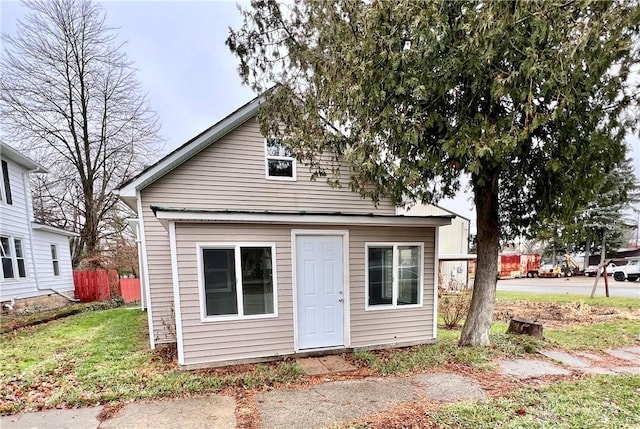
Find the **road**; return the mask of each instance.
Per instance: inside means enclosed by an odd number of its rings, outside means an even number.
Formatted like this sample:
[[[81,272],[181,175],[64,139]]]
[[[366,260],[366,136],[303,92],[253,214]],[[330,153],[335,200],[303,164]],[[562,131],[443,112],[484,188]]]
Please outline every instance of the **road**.
[[[497,284],[497,290],[502,291],[530,292],[537,293],[553,293],[583,295],[590,296],[595,279],[595,277],[588,277],[578,276],[569,278],[528,278],[499,280]],[[609,276],[609,296],[616,297],[629,297],[640,298],[640,281],[631,283],[627,282],[616,282]],[[605,296],[605,291],[604,280],[601,276],[598,283],[595,296]]]

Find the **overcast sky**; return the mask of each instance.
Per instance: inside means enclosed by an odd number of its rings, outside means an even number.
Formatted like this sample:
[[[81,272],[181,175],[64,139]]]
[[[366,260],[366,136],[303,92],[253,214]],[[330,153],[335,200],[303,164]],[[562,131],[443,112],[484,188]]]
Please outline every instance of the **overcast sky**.
[[[230,26],[236,28],[242,23],[235,2],[221,1],[201,1],[197,2],[177,1],[137,1],[133,2],[103,1],[108,26],[116,28],[120,39],[127,42],[124,49],[139,71],[137,77],[143,88],[149,95],[152,108],[159,114],[162,123],[161,134],[166,141],[165,152],[169,152],[196,135],[254,97],[250,89],[243,86],[237,72],[237,60],[224,44]],[[25,7],[17,1],[0,0],[0,22],[2,33],[14,33],[17,21],[25,14]],[[442,206],[469,218],[476,219],[468,194],[461,193],[455,200],[440,202]],[[633,150],[636,175],[640,177],[640,141],[635,139],[629,143]]]

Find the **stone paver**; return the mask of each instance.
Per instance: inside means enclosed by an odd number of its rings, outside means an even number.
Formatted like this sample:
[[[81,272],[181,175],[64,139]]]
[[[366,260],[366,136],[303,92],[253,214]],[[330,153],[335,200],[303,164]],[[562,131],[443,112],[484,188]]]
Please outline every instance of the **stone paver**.
[[[296,359],[296,364],[301,367],[305,374],[310,375],[327,375],[352,371],[355,371],[357,368],[349,363],[343,358],[337,355],[327,355],[329,356],[301,358]]]
[[[192,398],[184,398],[167,401],[139,402],[127,405],[114,417],[105,421],[100,425],[100,429],[142,429],[146,428],[163,429],[189,428],[196,429],[236,429],[235,412],[235,402],[234,398],[218,395],[213,396]]]
[[[451,402],[469,400],[480,400],[486,398],[486,393],[479,382],[473,379],[455,374],[447,373],[434,373],[415,376],[414,380],[418,383],[423,386],[423,390],[430,399],[442,402]]]
[[[605,353],[611,356],[625,360],[629,361],[635,364],[640,365],[640,355],[626,349],[613,349],[609,350],[605,350]]]
[[[501,374],[511,376],[522,379],[534,378],[549,375],[570,375],[571,372],[546,361],[533,359],[517,359],[515,360],[504,360],[499,362],[499,371]]]
[[[47,429],[51,428],[62,429],[96,429],[100,423],[97,418],[103,407],[90,407],[88,408],[68,409],[41,411],[42,412],[25,413],[12,416],[4,416],[0,417],[0,428],[5,429]]]
[[[278,429],[321,428],[366,416],[372,414],[388,410],[401,403],[415,401],[419,399],[418,389],[409,378],[368,378],[361,380],[336,381],[314,386],[304,389],[282,389],[274,390],[257,395],[255,399],[262,419],[263,429]]]
[[[550,350],[545,350],[538,352],[541,354],[551,359],[559,362],[570,367],[577,368],[584,368],[592,366],[590,363],[580,359],[568,353],[560,351]]]
[[[606,360],[606,359],[599,355],[592,353],[580,351],[574,353],[580,357],[585,358],[593,362],[602,362]]]
[[[303,370],[305,374],[310,375],[322,375],[329,374],[330,371],[326,368],[318,358],[300,358],[296,360],[296,364]]]
[[[640,346],[636,347],[629,347],[624,349],[624,350],[635,354],[640,355]]]
[[[322,364],[333,373],[339,373],[346,372],[355,371],[357,368],[349,363],[343,358],[337,355],[330,355],[328,356],[319,358]]]

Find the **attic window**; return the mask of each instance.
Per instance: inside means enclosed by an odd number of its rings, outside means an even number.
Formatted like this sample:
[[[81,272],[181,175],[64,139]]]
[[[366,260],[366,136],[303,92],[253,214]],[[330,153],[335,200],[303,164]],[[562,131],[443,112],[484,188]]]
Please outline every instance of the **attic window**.
[[[289,150],[283,144],[281,139],[271,138],[267,138],[265,141],[265,174],[267,179],[284,180],[296,180],[296,160],[292,156]]]

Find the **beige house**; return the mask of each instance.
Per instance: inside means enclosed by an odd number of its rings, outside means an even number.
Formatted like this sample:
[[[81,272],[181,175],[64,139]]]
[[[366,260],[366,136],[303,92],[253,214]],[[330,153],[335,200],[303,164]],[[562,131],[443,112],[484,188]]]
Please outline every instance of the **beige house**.
[[[321,351],[404,346],[435,341],[436,335],[438,226],[450,224],[451,215],[399,216],[390,201],[383,201],[377,207],[345,188],[332,188],[324,180],[312,181],[307,167],[294,160],[279,142],[261,135],[256,117],[261,99],[255,99],[151,166],[119,189],[120,198],[138,213],[137,224],[141,246],[141,268],[151,347],[165,343],[177,343],[179,363],[183,369],[266,360],[288,355]]]

